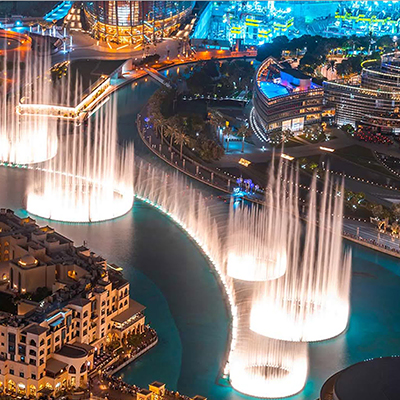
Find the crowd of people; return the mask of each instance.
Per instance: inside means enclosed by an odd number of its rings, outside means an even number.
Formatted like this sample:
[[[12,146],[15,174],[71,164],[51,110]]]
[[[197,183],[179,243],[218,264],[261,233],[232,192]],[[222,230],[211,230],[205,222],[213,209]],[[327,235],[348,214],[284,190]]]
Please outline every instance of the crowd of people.
[[[369,244],[386,250],[397,254],[400,254],[400,248],[396,248],[388,246],[383,243],[379,243],[377,240],[364,238],[358,235],[346,232],[343,232],[343,236],[360,241],[364,242]]]

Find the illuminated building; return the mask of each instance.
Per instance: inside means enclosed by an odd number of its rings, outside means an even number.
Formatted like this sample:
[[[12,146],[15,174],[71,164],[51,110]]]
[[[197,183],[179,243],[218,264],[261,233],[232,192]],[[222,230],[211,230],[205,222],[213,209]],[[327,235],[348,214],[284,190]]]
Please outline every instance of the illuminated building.
[[[344,35],[354,34],[359,35],[368,35],[371,31],[375,36],[390,35],[398,33],[400,24],[400,4],[396,1],[374,2],[363,2],[359,1],[353,2],[344,2],[338,2],[338,9],[335,14],[335,19],[333,23],[328,26],[327,31],[329,34]]]
[[[380,61],[374,60],[364,63],[361,75],[361,82],[359,86],[335,82],[324,82],[324,95],[327,105],[335,107],[336,111],[336,121],[339,125],[348,124],[352,124],[353,126],[366,125],[377,132],[400,133],[400,53],[385,54]]]
[[[305,125],[315,123],[321,121],[322,108],[323,102],[323,88],[313,83],[310,77],[295,69],[285,67],[269,56],[261,65],[257,71],[253,99],[253,103],[254,107],[252,111],[251,120],[252,126],[259,137],[263,140],[267,140],[265,134],[277,130],[297,132],[302,131]]]
[[[123,277],[118,266],[108,264],[106,260],[83,246],[75,247],[72,241],[47,226],[40,228],[32,218],[19,218],[10,210],[0,209],[0,275],[2,296],[10,296],[9,305],[13,296],[38,294],[38,288],[45,292],[40,303],[21,299],[13,310],[0,312],[0,390],[13,395],[31,397],[52,396],[57,397],[63,390],[87,387],[89,374],[95,366],[96,355],[102,354],[106,344],[113,340],[121,340],[131,333],[138,334],[145,330],[144,306],[130,299],[130,284]]]
[[[96,38],[111,42],[133,44],[139,44],[145,42],[152,42],[163,37],[169,36],[190,13],[194,5],[194,1],[95,1],[91,2],[84,2],[84,13],[88,27],[93,36]]]

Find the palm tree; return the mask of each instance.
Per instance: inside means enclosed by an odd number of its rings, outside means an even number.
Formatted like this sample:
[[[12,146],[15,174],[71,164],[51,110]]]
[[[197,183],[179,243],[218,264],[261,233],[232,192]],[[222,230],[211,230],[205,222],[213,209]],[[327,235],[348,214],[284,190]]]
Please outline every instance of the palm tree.
[[[162,115],[162,114],[158,112],[154,112],[152,118],[153,123],[156,133],[160,132],[160,137],[162,143],[163,140],[163,132],[166,125],[166,120]]]
[[[233,131],[232,132],[232,127],[228,125],[224,129],[224,135],[225,135],[227,139],[227,143],[226,152],[230,151],[229,150],[229,146],[230,136],[231,135]]]
[[[172,144],[175,137],[180,131],[180,125],[177,117],[175,116],[168,118],[166,121],[166,127],[165,132],[168,137],[169,135],[170,141],[169,148],[172,149]]]
[[[329,70],[333,72],[334,72],[334,71],[336,68],[336,61],[333,59],[332,58],[329,62],[329,63],[327,67],[328,72]]]
[[[237,131],[235,135],[242,138],[242,146],[241,151],[243,154],[244,150],[245,137],[249,137],[252,135],[252,131],[247,124],[242,125]]]
[[[175,132],[174,140],[175,138],[175,143],[180,146],[180,159],[182,159],[183,155],[183,146],[184,144],[188,144],[189,140],[189,136],[187,136],[184,132],[180,131]]]
[[[210,110],[208,115],[210,124],[215,127],[216,131],[216,135],[218,138],[218,128],[219,128],[225,124],[225,120],[220,112],[215,110]]]

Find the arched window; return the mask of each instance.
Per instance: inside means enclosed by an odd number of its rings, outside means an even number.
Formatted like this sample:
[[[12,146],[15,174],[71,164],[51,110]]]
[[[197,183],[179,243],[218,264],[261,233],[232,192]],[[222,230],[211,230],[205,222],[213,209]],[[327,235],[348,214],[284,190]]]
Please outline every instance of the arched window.
[[[30,385],[29,388],[29,395],[32,396],[36,396],[36,387],[34,385]]]
[[[10,380],[9,380],[7,385],[7,389],[11,392],[15,392],[16,390],[16,385],[14,381]]]
[[[31,338],[30,344],[31,346],[35,346],[36,348],[36,342],[32,339]]]
[[[80,369],[80,373],[84,373],[86,370],[86,363],[83,363]]]
[[[74,366],[72,364],[69,368],[69,374],[76,374],[76,370]]]

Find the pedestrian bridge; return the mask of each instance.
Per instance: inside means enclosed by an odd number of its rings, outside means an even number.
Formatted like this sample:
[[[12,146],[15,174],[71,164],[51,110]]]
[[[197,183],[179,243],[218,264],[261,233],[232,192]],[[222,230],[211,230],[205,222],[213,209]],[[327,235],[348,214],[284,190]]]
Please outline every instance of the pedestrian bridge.
[[[172,85],[169,79],[168,79],[163,75],[161,74],[156,70],[153,68],[149,67],[143,69],[154,79],[163,85],[170,89],[172,88]]]

